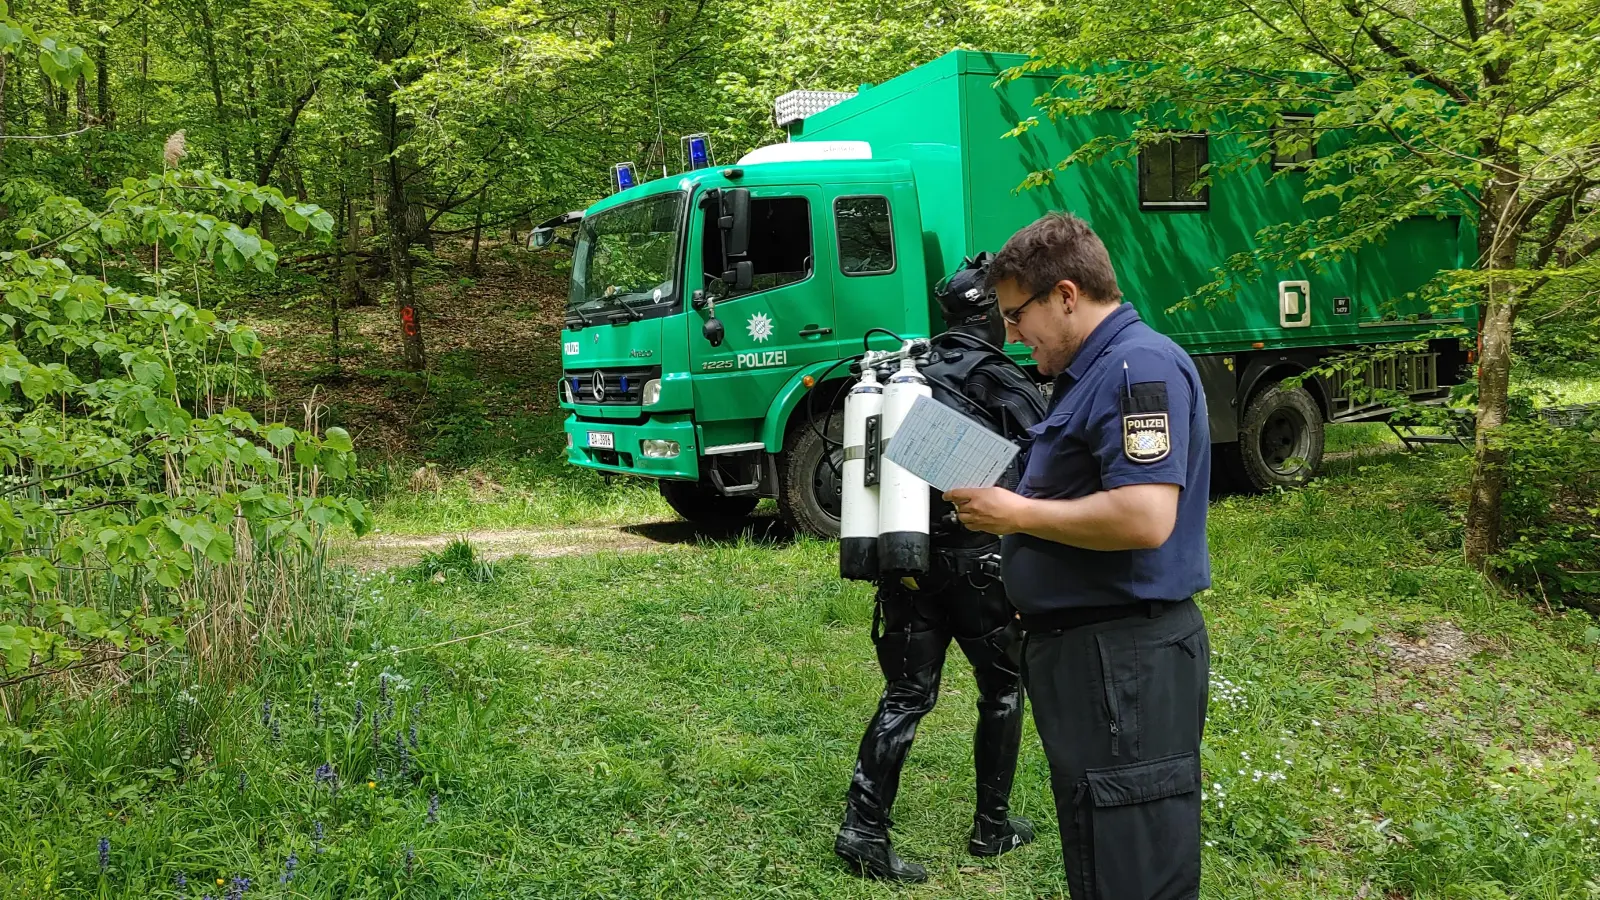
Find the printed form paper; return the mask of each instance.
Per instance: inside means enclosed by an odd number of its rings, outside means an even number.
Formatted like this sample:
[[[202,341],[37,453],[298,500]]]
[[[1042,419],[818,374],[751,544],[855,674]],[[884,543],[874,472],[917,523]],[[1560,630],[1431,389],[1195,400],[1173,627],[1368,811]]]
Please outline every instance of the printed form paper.
[[[885,457],[941,491],[962,488],[994,486],[1020,448],[1015,444],[990,430],[982,424],[926,396],[919,396],[894,436],[888,442]]]

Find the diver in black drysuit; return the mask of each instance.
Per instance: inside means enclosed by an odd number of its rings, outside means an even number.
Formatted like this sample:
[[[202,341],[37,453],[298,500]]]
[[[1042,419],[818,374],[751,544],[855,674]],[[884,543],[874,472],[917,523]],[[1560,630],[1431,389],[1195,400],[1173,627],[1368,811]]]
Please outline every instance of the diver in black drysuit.
[[[1007,814],[1023,724],[1023,704],[1017,646],[1022,635],[999,577],[999,540],[992,535],[969,531],[957,522],[953,507],[931,492],[932,571],[925,577],[878,582],[872,634],[887,686],[862,740],[834,851],[861,875],[903,881],[924,881],[926,868],[900,859],[889,841],[890,813],[918,723],[935,705],[947,647],[953,637],[972,665],[979,695],[974,751],[977,793],[976,814],[967,849],[976,856],[996,856],[1034,840],[1031,822]],[[967,264],[938,289],[939,301],[948,331],[933,339],[928,364],[921,369],[936,399],[1026,447],[1029,429],[1045,416],[1042,394],[1026,374],[996,351],[1006,339],[993,292],[984,285],[986,254]],[[1023,466],[1020,454],[999,483],[1014,488]],[[971,402],[950,395],[959,389]]]

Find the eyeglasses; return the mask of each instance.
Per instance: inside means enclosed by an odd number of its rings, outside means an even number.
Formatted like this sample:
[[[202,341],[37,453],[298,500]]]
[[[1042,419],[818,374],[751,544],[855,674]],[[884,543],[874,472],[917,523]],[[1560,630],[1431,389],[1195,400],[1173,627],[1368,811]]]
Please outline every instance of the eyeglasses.
[[[1007,323],[1013,326],[1019,325],[1022,312],[1031,304],[1037,300],[1051,293],[1056,289],[1053,285],[1031,296],[1023,303],[1011,310],[1001,312],[1001,318]]]

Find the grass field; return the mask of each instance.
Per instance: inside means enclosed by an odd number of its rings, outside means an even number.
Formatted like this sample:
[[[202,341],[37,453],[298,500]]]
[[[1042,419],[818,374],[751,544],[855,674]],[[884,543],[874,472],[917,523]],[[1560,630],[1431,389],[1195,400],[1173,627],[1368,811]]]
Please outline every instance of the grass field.
[[[1064,897],[1045,762],[1029,726],[1014,805],[1042,825],[1039,844],[991,863],[961,852],[971,810],[972,681],[963,664],[950,664],[943,699],[920,732],[896,812],[898,847],[933,870],[930,884],[898,889],[852,879],[829,853],[855,746],[880,686],[868,641],[869,591],[838,579],[832,545],[777,535],[644,552],[474,564],[458,546],[409,569],[348,581],[319,645],[275,648],[255,683],[230,692],[171,678],[147,696],[95,701],[68,722],[60,747],[2,757],[0,775],[0,897],[220,897],[236,877],[252,880],[245,897]],[[1492,594],[1456,562],[1457,521],[1444,504],[1460,480],[1460,458],[1379,453],[1334,460],[1330,478],[1290,495],[1219,500],[1211,509],[1215,588],[1202,599],[1217,648],[1205,763],[1205,897],[1571,898],[1600,895],[1600,768],[1600,630],[1582,614],[1550,614]],[[473,502],[471,484],[446,485],[444,502],[385,504],[379,525],[397,530],[521,515],[567,521],[543,499],[552,485],[582,498],[600,519],[661,512],[647,487],[556,471],[526,482],[501,471],[496,501]]]

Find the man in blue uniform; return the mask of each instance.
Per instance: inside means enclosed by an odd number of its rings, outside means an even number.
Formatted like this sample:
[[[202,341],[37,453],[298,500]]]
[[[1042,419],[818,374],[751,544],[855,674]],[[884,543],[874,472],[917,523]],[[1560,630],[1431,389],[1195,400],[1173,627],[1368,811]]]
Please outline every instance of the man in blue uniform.
[[[1198,896],[1200,865],[1200,745],[1207,705],[1210,648],[1204,622],[1192,595],[1210,586],[1206,528],[1210,454],[1205,400],[1196,368],[1183,349],[1142,322],[1134,306],[1123,302],[1106,248],[1084,221],[1053,212],[1014,235],[994,260],[989,273],[1010,338],[1027,344],[1042,373],[1055,376],[1051,405],[1035,436],[1022,480],[1015,492],[999,488],[951,491],[947,496],[968,528],[1002,535],[1003,581],[1026,630],[1023,675],[1049,765],[1072,900],[1181,900]]]

